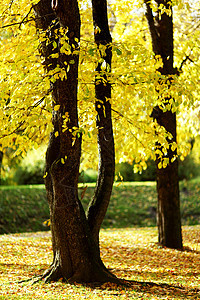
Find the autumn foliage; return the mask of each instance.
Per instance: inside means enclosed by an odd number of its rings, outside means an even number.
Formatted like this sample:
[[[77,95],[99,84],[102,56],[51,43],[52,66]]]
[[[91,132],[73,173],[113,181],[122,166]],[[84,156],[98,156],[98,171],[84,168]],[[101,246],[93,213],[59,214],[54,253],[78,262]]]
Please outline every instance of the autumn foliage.
[[[199,121],[198,117],[199,111],[199,71],[199,61],[198,57],[199,41],[199,29],[197,20],[199,3],[188,1],[173,1],[174,37],[174,66],[180,74],[172,76],[172,83],[170,89],[166,90],[167,83],[157,71],[162,64],[160,57],[153,54],[147,21],[144,17],[143,1],[112,1],[108,7],[110,28],[113,40],[112,45],[112,72],[109,77],[112,85],[112,106],[113,122],[116,150],[116,161],[135,161],[135,172],[146,168],[146,162],[149,157],[155,159],[156,154],[162,157],[169,146],[166,140],[167,134],[163,128],[158,128],[159,135],[155,135],[155,123],[150,117],[153,107],[160,104],[161,98],[157,98],[157,87],[164,96],[169,96],[174,99],[167,108],[177,113],[178,145],[171,143],[174,150],[178,147],[178,153],[182,160],[189,152],[191,146],[189,142],[190,136],[198,136]],[[15,151],[14,155],[25,154],[28,148],[37,147],[37,145],[47,141],[51,129],[51,92],[49,88],[49,79],[65,78],[66,74],[59,66],[49,73],[44,71],[38,50],[47,37],[44,32],[38,41],[32,5],[38,1],[14,1],[6,0],[0,9],[1,23],[0,70],[1,89],[0,94],[0,136],[2,149],[12,147]],[[87,1],[82,0],[79,4],[81,15],[81,30],[78,101],[80,130],[83,136],[82,166],[86,167],[97,165],[96,133],[95,118],[96,114],[94,92],[95,65],[101,58],[94,43],[91,6]],[[158,140],[163,147],[161,152],[158,148],[155,153],[155,144]],[[167,160],[164,156],[162,162],[164,168],[167,164]],[[152,7],[154,12],[157,7]],[[56,43],[52,46],[56,48]],[[40,121],[38,126],[38,117]]]

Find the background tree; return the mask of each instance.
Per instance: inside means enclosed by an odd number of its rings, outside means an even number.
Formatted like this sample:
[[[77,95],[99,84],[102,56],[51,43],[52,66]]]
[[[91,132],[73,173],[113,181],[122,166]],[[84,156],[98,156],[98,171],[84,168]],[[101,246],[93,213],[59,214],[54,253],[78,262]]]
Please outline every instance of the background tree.
[[[157,181],[158,203],[158,219],[159,239],[159,243],[164,246],[174,248],[182,248],[181,220],[180,213],[180,205],[179,186],[178,169],[177,151],[171,145],[165,155],[168,165],[163,169],[162,161],[157,153],[156,163],[157,167]],[[153,50],[156,56],[160,56],[162,60],[163,66],[158,70],[163,76],[160,83],[163,90],[163,84],[166,90],[169,89],[173,80],[173,76],[179,72],[173,67],[174,59],[173,34],[172,4],[167,1],[156,1],[157,5],[157,10],[155,18],[153,15],[152,9],[149,2],[145,1],[147,9],[146,15],[148,22],[152,40],[152,44]],[[165,92],[164,96],[158,88],[158,94],[161,99],[160,105],[158,105],[154,108],[151,116],[156,120],[158,124],[166,129],[171,135],[169,142],[176,142],[176,113],[172,111],[172,99]],[[158,144],[155,147],[159,150],[157,152],[162,151],[162,145]]]
[[[4,152],[0,151],[0,186],[1,184],[1,175],[2,165],[3,157],[3,153]]]

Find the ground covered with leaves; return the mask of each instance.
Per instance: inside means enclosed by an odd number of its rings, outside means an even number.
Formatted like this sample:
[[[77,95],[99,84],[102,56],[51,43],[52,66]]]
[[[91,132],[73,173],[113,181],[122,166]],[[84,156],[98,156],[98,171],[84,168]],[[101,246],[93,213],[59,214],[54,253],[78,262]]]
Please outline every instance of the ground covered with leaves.
[[[100,286],[83,286],[79,284],[71,285],[67,283],[59,282],[48,284],[41,282],[33,284],[35,278],[43,273],[45,269],[49,266],[52,260],[52,253],[50,232],[43,232],[0,235],[0,275],[1,279],[0,286],[0,299],[200,299],[200,225],[195,226],[183,226],[184,251],[180,251],[160,247],[157,243],[157,232],[156,228],[137,228],[115,229],[105,229],[101,231],[101,255],[104,262],[108,268],[119,277],[127,280],[127,286],[119,286],[107,283]],[[25,281],[30,278],[34,278],[32,281]]]

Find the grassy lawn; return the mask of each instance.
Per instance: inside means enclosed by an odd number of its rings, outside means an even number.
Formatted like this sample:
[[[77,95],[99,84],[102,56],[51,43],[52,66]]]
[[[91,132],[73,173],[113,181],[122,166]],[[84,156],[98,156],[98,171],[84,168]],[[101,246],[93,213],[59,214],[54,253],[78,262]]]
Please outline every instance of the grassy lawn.
[[[123,278],[129,281],[129,286],[119,286],[107,283],[100,286],[83,286],[79,284],[72,285],[60,282],[47,284],[40,282],[33,285],[33,281],[19,282],[42,274],[48,267],[52,261],[52,252],[50,236],[50,232],[27,233],[3,235],[0,236],[0,245],[1,249],[0,258],[0,272],[1,276],[0,289],[0,299],[85,299],[200,299],[200,277],[199,279],[200,271],[199,267],[200,257],[200,236],[199,238],[200,225],[195,226],[184,226],[183,231],[184,251],[180,251],[169,249],[159,247],[157,243],[157,231],[155,227],[143,228],[109,229],[102,229],[100,234],[101,246],[101,256],[104,262],[119,278]]]
[[[48,204],[46,198],[46,193],[43,185],[34,185],[30,186],[0,187],[0,234],[4,233],[25,232],[47,230],[49,229],[43,225],[43,222],[49,218],[49,213]],[[103,224],[103,228],[119,228],[141,226],[156,226],[156,215],[155,211],[157,205],[156,186],[154,182],[131,182],[129,183],[123,183],[114,186],[112,195],[109,207]],[[193,225],[200,224],[200,180],[199,178],[195,180],[186,182],[181,182],[180,187],[181,203],[182,225]],[[94,190],[94,184],[89,184],[82,201],[85,208],[91,198]],[[79,190],[80,196],[84,187],[80,185]]]

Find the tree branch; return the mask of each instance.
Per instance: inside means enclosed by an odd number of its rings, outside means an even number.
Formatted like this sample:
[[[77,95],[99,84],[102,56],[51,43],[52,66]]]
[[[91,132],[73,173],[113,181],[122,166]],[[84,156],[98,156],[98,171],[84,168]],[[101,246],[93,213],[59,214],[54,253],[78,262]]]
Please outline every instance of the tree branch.
[[[32,5],[29,11],[26,15],[21,22],[21,23],[19,27],[20,30],[22,24],[23,24],[25,20],[29,15],[31,12],[33,8]]]
[[[181,64],[178,70],[180,74],[181,71],[182,73],[182,69],[184,65],[185,65],[188,60],[191,62],[194,62],[190,57],[188,54],[183,60],[181,63]]]
[[[0,28],[2,29],[18,25],[20,25],[19,27],[21,27],[21,25],[26,23],[37,20],[37,19],[41,19],[41,17],[35,17],[37,18],[31,17],[30,19],[26,20],[25,20],[28,15],[26,15],[23,19],[22,21],[10,24],[5,25],[1,27]],[[54,15],[54,13],[45,15],[46,17],[49,16]]]
[[[29,106],[31,107],[28,107],[27,111],[29,112],[27,115],[27,117],[30,116],[30,111],[38,106],[44,101],[46,96],[47,96],[52,92],[52,88],[50,88],[44,96],[33,105]],[[15,133],[19,133],[18,132],[21,127],[21,126],[25,124],[25,120],[23,121],[21,121],[17,127],[11,132],[7,134],[0,136],[0,139],[5,138],[3,137],[9,136]]]
[[[152,9],[150,5],[150,1],[148,0],[144,0],[145,6],[146,4],[146,9],[147,9],[145,14],[149,27],[150,32],[151,34],[153,50],[155,54],[155,55],[160,53],[158,40],[159,38],[156,28],[154,19]]]
[[[3,11],[2,15],[4,15],[5,14],[7,10],[11,9],[12,5],[14,1],[15,0],[11,0],[8,7]]]

